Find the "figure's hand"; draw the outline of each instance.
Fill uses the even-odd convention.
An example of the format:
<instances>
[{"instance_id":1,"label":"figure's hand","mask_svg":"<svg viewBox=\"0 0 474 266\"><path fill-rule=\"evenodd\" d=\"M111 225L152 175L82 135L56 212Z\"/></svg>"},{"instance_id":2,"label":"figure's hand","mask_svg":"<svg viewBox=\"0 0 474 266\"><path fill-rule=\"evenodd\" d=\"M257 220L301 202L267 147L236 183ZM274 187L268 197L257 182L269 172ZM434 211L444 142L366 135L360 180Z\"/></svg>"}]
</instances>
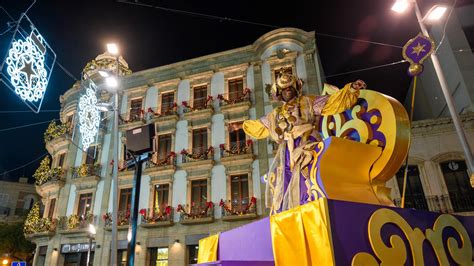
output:
<instances>
[{"instance_id":1,"label":"figure's hand","mask_svg":"<svg viewBox=\"0 0 474 266\"><path fill-rule=\"evenodd\" d=\"M351 88L355 89L356 90L366 89L367 87L366 83L364 81L360 80L357 80L351 84Z\"/></svg>"}]
</instances>

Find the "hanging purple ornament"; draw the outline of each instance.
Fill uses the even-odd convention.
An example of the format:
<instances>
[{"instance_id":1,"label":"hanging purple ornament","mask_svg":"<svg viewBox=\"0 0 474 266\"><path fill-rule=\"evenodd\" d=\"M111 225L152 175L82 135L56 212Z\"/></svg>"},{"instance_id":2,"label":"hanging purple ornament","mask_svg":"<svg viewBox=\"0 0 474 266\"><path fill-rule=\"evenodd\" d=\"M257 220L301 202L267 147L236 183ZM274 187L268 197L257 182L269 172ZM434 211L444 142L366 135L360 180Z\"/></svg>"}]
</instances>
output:
<instances>
[{"instance_id":1,"label":"hanging purple ornament","mask_svg":"<svg viewBox=\"0 0 474 266\"><path fill-rule=\"evenodd\" d=\"M430 37L422 35L420 32L416 37L411 39L404 45L402 53L404 59L410 63L410 67L408 69L408 74L411 76L416 76L422 73L423 69L423 65L424 60L428 58L435 49L435 43Z\"/></svg>"}]
</instances>

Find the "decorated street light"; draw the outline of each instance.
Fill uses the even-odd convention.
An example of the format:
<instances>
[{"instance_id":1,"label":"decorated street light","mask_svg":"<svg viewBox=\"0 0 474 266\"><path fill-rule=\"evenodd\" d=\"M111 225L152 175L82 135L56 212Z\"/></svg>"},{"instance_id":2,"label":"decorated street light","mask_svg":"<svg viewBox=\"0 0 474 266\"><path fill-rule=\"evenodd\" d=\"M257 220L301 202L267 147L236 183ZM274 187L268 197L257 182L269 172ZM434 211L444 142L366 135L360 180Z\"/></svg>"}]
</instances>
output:
<instances>
[{"instance_id":1,"label":"decorated street light","mask_svg":"<svg viewBox=\"0 0 474 266\"><path fill-rule=\"evenodd\" d=\"M89 243L87 255L87 261L86 265L89 266L90 264L90 258L92 246L92 241L95 237L96 233L96 229L93 224L89 224L88 233Z\"/></svg>"},{"instance_id":2,"label":"decorated street light","mask_svg":"<svg viewBox=\"0 0 474 266\"><path fill-rule=\"evenodd\" d=\"M119 55L119 51L118 46L114 43L107 43L107 49L108 53L115 56L116 62L116 72L115 77L107 73L105 77L103 73L98 73L102 76L106 78L106 85L111 89L110 91L114 96L114 103L113 107L114 113L113 136L114 142L113 148L114 152L113 157L113 176L112 174L113 185L112 202L113 200L112 225L112 235L111 252L112 250L111 259L111 265L117 265L117 236L118 230L117 226L118 216L118 163L119 144L118 123L119 118L118 107L119 106L118 101L119 81L118 81L120 74Z\"/></svg>"},{"instance_id":3,"label":"decorated street light","mask_svg":"<svg viewBox=\"0 0 474 266\"><path fill-rule=\"evenodd\" d=\"M429 50L433 51L434 47L430 47L429 41L424 41L421 39L430 40L430 37L425 25L425 21L433 22L441 19L448 9L448 6L436 5L431 8L423 18L422 14L416 0L397 0L392 7L392 10L398 13L401 13L405 11L412 5L414 6L415 12L422 34L416 37L420 39L419 43L413 42L412 48L414 53L418 53L418 55L425 53ZM465 158L469 168L470 174L471 185L474 186L474 162L471 149L467 140L465 132L460 121L459 115L456 111L453 99L439 61L436 52L432 52L430 56L444 96L454 125L462 146L464 152ZM423 69L420 67L422 62L417 66L410 62L412 67L415 72L412 72L414 76L419 75ZM407 57L415 58L412 55ZM406 49L404 49L404 53L406 53Z\"/></svg>"}]
</instances>

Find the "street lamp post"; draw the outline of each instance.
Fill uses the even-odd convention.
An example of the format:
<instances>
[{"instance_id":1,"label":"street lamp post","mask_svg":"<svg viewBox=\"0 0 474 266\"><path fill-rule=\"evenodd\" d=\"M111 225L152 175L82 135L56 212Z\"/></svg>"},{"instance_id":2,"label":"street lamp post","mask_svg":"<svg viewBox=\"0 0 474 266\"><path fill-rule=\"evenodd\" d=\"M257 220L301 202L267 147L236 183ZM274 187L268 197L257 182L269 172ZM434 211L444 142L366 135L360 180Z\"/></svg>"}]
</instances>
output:
<instances>
[{"instance_id":1,"label":"street lamp post","mask_svg":"<svg viewBox=\"0 0 474 266\"><path fill-rule=\"evenodd\" d=\"M431 54L432 61L437 76L451 116L454 125L462 146L471 176L470 180L472 185L474 186L474 163L471 149L467 140L465 132L460 121L459 115L457 114L452 96L449 90L448 85L443 72L439 61L436 52ZM435 11L433 12L429 12L427 17L423 18L420 10L416 0L413 0L413 2L417 19L422 32L424 35L429 37L429 34L424 23L424 19L433 17L433 20L439 19L442 15L442 13L447 9L442 10L443 7L436 6L429 11ZM408 5L407 1L398 0L391 9L397 12L403 12ZM435 7L442 8L437 10L436 11ZM436 12L438 10L441 12Z\"/></svg>"},{"instance_id":2,"label":"street lamp post","mask_svg":"<svg viewBox=\"0 0 474 266\"><path fill-rule=\"evenodd\" d=\"M90 258L92 246L92 240L93 240L96 233L96 230L93 224L89 224L89 230L88 235L89 239L89 243L87 255L87 264L85 265L89 266L90 264Z\"/></svg>"},{"instance_id":3,"label":"street lamp post","mask_svg":"<svg viewBox=\"0 0 474 266\"><path fill-rule=\"evenodd\" d=\"M112 232L111 255L111 266L117 266L117 237L118 207L118 154L119 150L118 117L119 98L118 93L119 90L118 85L118 81L120 73L119 66L119 55L118 48L116 44L110 43L112 44L107 44L107 49L110 54L115 55L116 61L116 79L114 85L113 78L109 77L106 81L110 87L116 85L116 89L114 91L114 103L113 107L114 113L113 136L114 141L113 146L114 153L113 156L113 174L112 178L113 182L113 192L112 199L113 203L112 220Z\"/></svg>"}]
</instances>

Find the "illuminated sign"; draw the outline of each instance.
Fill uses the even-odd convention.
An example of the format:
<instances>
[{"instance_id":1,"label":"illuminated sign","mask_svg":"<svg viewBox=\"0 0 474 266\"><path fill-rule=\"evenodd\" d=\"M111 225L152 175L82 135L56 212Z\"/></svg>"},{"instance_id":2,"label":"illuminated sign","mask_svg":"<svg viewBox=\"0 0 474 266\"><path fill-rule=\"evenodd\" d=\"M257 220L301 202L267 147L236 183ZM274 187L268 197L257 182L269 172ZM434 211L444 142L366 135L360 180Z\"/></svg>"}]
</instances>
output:
<instances>
[{"instance_id":1,"label":"illuminated sign","mask_svg":"<svg viewBox=\"0 0 474 266\"><path fill-rule=\"evenodd\" d=\"M53 68L56 60L56 55L36 28L27 16L24 13L20 18L15 29L11 42L7 50L7 54L0 67L0 80L11 90L20 97L21 100L36 113L40 112L41 105L44 98L51 74Z\"/></svg>"},{"instance_id":2,"label":"illuminated sign","mask_svg":"<svg viewBox=\"0 0 474 266\"><path fill-rule=\"evenodd\" d=\"M79 130L81 134L81 141L83 150L86 151L92 142L93 143L97 135L99 129L100 121L100 114L97 105L98 100L96 94L95 87L92 81L88 79L89 84L86 88L85 93L80 97L79 102L78 108L79 120Z\"/></svg>"}]
</instances>

